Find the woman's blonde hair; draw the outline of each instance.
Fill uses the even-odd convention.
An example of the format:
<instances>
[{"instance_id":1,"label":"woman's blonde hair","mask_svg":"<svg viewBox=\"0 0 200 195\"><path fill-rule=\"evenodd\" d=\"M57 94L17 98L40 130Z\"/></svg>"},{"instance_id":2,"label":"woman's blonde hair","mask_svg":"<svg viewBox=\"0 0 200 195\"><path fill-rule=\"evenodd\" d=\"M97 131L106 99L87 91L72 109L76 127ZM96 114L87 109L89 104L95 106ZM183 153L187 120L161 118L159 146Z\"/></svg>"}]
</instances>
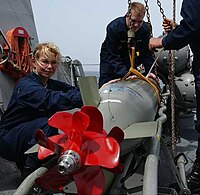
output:
<instances>
[{"instance_id":1,"label":"woman's blonde hair","mask_svg":"<svg viewBox=\"0 0 200 195\"><path fill-rule=\"evenodd\" d=\"M47 43L42 43L38 44L33 52L33 59L38 60L41 55L45 56L47 58L51 57L53 54L56 58L57 56L60 63L61 55L59 48L55 45L56 44L45 42Z\"/></svg>"}]
</instances>

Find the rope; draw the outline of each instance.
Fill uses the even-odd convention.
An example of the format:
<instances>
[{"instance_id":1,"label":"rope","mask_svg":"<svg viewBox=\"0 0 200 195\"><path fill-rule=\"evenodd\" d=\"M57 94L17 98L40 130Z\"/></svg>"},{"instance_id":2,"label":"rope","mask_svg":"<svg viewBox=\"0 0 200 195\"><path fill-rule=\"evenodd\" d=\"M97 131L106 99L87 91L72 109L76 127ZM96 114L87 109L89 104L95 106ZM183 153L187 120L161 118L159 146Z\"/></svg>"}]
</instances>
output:
<instances>
[{"instance_id":1,"label":"rope","mask_svg":"<svg viewBox=\"0 0 200 195\"><path fill-rule=\"evenodd\" d=\"M169 54L169 82L171 98L171 144L172 154L175 158L176 154L176 134L175 111L175 93L174 82L175 70L174 55L174 51L171 51L170 49ZM162 16L163 20L167 18L166 17L163 8L162 8L160 0L157 0L157 4L160 9L160 12ZM176 9L176 0L173 0L173 21L175 25Z\"/></svg>"},{"instance_id":2,"label":"rope","mask_svg":"<svg viewBox=\"0 0 200 195\"><path fill-rule=\"evenodd\" d=\"M160 56L164 50L164 48L162 48L159 52L157 56L154 60L154 61L147 75L150 74L154 67L154 66L158 66L157 63L157 61Z\"/></svg>"},{"instance_id":3,"label":"rope","mask_svg":"<svg viewBox=\"0 0 200 195\"><path fill-rule=\"evenodd\" d=\"M171 51L170 49L169 54L169 75L170 75L169 79L171 98L171 141L172 153L175 158L176 155L176 133L175 116L175 94L174 79L175 73L174 56L174 51Z\"/></svg>"},{"instance_id":4,"label":"rope","mask_svg":"<svg viewBox=\"0 0 200 195\"><path fill-rule=\"evenodd\" d=\"M171 100L171 119L172 131L171 140L172 154L175 158L176 154L176 139L177 141L176 134L176 129L175 112L175 86L174 82L175 74L175 70L174 55L174 51L169 51L169 58L170 62L169 65L170 84ZM175 0L173 0L173 21L175 24L175 16L176 4Z\"/></svg>"},{"instance_id":5,"label":"rope","mask_svg":"<svg viewBox=\"0 0 200 195\"><path fill-rule=\"evenodd\" d=\"M176 0L173 0L173 19L175 25L176 23Z\"/></svg>"}]
</instances>

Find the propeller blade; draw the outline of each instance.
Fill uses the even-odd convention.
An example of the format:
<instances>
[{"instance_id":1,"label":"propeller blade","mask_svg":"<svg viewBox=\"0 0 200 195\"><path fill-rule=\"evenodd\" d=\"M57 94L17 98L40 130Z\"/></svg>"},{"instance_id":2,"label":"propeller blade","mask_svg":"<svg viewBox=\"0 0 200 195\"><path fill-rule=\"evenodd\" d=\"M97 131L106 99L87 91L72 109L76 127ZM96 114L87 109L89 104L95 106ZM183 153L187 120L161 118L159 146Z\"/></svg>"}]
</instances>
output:
<instances>
[{"instance_id":1,"label":"propeller blade","mask_svg":"<svg viewBox=\"0 0 200 195\"><path fill-rule=\"evenodd\" d=\"M87 131L92 131L102 134L106 135L105 131L103 129L103 118L101 113L96 107L92 106L83 106L81 109L81 111L88 115L90 119L90 123L87 129Z\"/></svg>"},{"instance_id":2,"label":"propeller blade","mask_svg":"<svg viewBox=\"0 0 200 195\"><path fill-rule=\"evenodd\" d=\"M82 145L81 150L85 158L84 160L84 164L87 165L97 165L108 168L115 168L118 164L119 163L120 147L118 143L114 138L110 137L95 137L92 139L85 139L84 143Z\"/></svg>"},{"instance_id":3,"label":"propeller blade","mask_svg":"<svg viewBox=\"0 0 200 195\"><path fill-rule=\"evenodd\" d=\"M76 184L78 193L80 195L84 194L85 195L92 195L90 194L97 195L101 195L103 191L105 184L105 180L104 175L101 168L98 166L86 166L79 172L78 173L73 175L74 180Z\"/></svg>"},{"instance_id":4,"label":"propeller blade","mask_svg":"<svg viewBox=\"0 0 200 195\"><path fill-rule=\"evenodd\" d=\"M66 135L64 134L57 134L59 135L52 136L48 138L51 141L55 144L57 144L60 148L60 152L58 153L61 153L63 151L70 150L74 150L72 151L78 152L80 151L80 147L77 146L77 144L68 139ZM43 159L50 155L54 154L54 150L51 150L46 148L42 146L41 145L38 149L38 157L39 159Z\"/></svg>"},{"instance_id":5,"label":"propeller blade","mask_svg":"<svg viewBox=\"0 0 200 195\"><path fill-rule=\"evenodd\" d=\"M43 159L55 153L53 151L46 148L42 146L39 146L38 149L38 156L37 154L38 158L38 159L42 160Z\"/></svg>"},{"instance_id":6,"label":"propeller blade","mask_svg":"<svg viewBox=\"0 0 200 195\"><path fill-rule=\"evenodd\" d=\"M80 111L76 111L73 115L72 120L72 128L75 129L79 129L82 134L83 134L85 130L89 125L90 121L91 123L89 116L84 113Z\"/></svg>"},{"instance_id":7,"label":"propeller blade","mask_svg":"<svg viewBox=\"0 0 200 195\"><path fill-rule=\"evenodd\" d=\"M40 177L35 180L36 184L43 189L51 191L62 191L63 187L69 183L73 179L72 176L68 175L61 175L57 170L57 166L54 166L54 167L47 172L47 173Z\"/></svg>"},{"instance_id":8,"label":"propeller blade","mask_svg":"<svg viewBox=\"0 0 200 195\"><path fill-rule=\"evenodd\" d=\"M124 140L124 133L121 128L120 128L116 126L114 127L113 127L107 136L109 137L113 137L119 144Z\"/></svg>"},{"instance_id":9,"label":"propeller blade","mask_svg":"<svg viewBox=\"0 0 200 195\"><path fill-rule=\"evenodd\" d=\"M50 155L54 154L54 150L51 150L45 147L41 146L39 146L38 149L38 157L39 159L43 159ZM55 143L61 142L58 140L63 140L64 134L58 134L60 135L56 135L48 138L49 140Z\"/></svg>"},{"instance_id":10,"label":"propeller blade","mask_svg":"<svg viewBox=\"0 0 200 195\"><path fill-rule=\"evenodd\" d=\"M62 148L61 146L60 146L56 143L50 140L46 135L41 129L37 129L39 130L36 130L35 134L35 138L38 144L52 151L57 154L59 154L61 152Z\"/></svg>"},{"instance_id":11,"label":"propeller blade","mask_svg":"<svg viewBox=\"0 0 200 195\"><path fill-rule=\"evenodd\" d=\"M34 153L38 152L38 148L39 146L40 145L36 144L35 145L27 150L24 154L27 154Z\"/></svg>"},{"instance_id":12,"label":"propeller blade","mask_svg":"<svg viewBox=\"0 0 200 195\"><path fill-rule=\"evenodd\" d=\"M82 142L82 138L84 133L86 129L89 125L90 119L86 114L80 111L76 111L73 115L72 118L72 122L71 129L69 137L70 140L75 143L80 147L80 146Z\"/></svg>"},{"instance_id":13,"label":"propeller blade","mask_svg":"<svg viewBox=\"0 0 200 195\"><path fill-rule=\"evenodd\" d=\"M61 130L67 135L69 134L71 128L72 122L72 114L67 112L59 112L55 113L48 121L48 124L53 127L57 128Z\"/></svg>"}]
</instances>

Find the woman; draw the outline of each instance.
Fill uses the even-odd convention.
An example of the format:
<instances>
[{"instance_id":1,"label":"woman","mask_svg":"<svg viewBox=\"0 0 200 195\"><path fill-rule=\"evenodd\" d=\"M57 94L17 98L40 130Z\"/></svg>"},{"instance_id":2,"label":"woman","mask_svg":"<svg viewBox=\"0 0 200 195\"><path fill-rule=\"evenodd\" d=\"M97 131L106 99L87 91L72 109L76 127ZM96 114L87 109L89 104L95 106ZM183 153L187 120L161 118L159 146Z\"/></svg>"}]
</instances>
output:
<instances>
[{"instance_id":1,"label":"woman","mask_svg":"<svg viewBox=\"0 0 200 195\"><path fill-rule=\"evenodd\" d=\"M67 110L75 108L80 108L82 105L82 100L78 87L73 87L63 82L51 79L50 78L55 72L60 62L61 56L58 47L51 43L40 43L35 49L33 53L33 72L19 81L14 90L7 109L2 117L0 124L0 154L3 158L17 163L18 168L23 169L25 165L26 169L35 170L40 164L36 154L25 155L24 152L35 144L34 133L39 128L45 132L47 136L51 136L57 134L57 129L50 127L47 122L49 117L51 117L55 112Z\"/></svg>"}]
</instances>

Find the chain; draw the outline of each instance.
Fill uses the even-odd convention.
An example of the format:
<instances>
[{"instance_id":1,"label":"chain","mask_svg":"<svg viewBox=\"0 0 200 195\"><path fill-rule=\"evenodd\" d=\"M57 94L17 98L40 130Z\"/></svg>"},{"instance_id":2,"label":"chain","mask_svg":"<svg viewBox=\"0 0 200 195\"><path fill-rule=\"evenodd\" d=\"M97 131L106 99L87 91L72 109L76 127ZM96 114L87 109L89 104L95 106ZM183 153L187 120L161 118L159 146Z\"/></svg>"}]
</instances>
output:
<instances>
[{"instance_id":1,"label":"chain","mask_svg":"<svg viewBox=\"0 0 200 195\"><path fill-rule=\"evenodd\" d=\"M162 8L160 0L157 0L157 4L160 10L160 12L164 21L165 18L167 17L165 16L163 8ZM157 67L158 65L157 62L154 70L156 75L157 75ZM147 2L149 0L144 0L146 4L147 5L146 1ZM155 60L155 54L153 55L154 57ZM147 11L147 13L148 13L148 12Z\"/></svg>"},{"instance_id":2,"label":"chain","mask_svg":"<svg viewBox=\"0 0 200 195\"><path fill-rule=\"evenodd\" d=\"M163 21L166 17L164 13L164 11L161 5L161 2L158 0L157 0L157 4L160 10L160 12L162 15Z\"/></svg>"},{"instance_id":3,"label":"chain","mask_svg":"<svg viewBox=\"0 0 200 195\"><path fill-rule=\"evenodd\" d=\"M131 11L131 0L128 0L128 13L132 12Z\"/></svg>"},{"instance_id":4,"label":"chain","mask_svg":"<svg viewBox=\"0 0 200 195\"><path fill-rule=\"evenodd\" d=\"M153 35L152 30L152 26L150 16L149 8L148 4L148 0L144 0L145 4L146 16L147 20L149 24L149 28L151 35L152 37Z\"/></svg>"},{"instance_id":5,"label":"chain","mask_svg":"<svg viewBox=\"0 0 200 195\"><path fill-rule=\"evenodd\" d=\"M145 4L146 15L147 21L149 25L149 30L152 37L153 37L153 31L151 22L149 8L148 4L148 0L144 0ZM155 53L152 54L154 61L154 62L151 67L149 71L149 73L153 70L155 75L157 75L157 65L158 67L156 56L155 58Z\"/></svg>"}]
</instances>

